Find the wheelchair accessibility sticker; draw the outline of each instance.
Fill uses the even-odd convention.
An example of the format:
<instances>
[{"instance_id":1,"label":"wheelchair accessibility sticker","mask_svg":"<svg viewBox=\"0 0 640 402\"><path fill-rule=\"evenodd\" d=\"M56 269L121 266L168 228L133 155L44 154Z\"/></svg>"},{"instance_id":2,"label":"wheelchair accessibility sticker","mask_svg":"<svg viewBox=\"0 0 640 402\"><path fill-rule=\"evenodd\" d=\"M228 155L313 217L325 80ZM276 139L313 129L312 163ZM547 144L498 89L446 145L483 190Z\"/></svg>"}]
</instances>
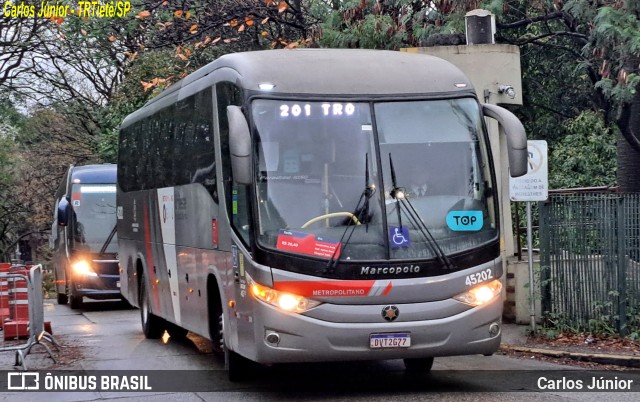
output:
<instances>
[{"instance_id":1,"label":"wheelchair accessibility sticker","mask_svg":"<svg viewBox=\"0 0 640 402\"><path fill-rule=\"evenodd\" d=\"M447 226L454 231L478 231L482 229L483 225L483 215L482 211L450 211L447 215L446 220Z\"/></svg>"},{"instance_id":2,"label":"wheelchair accessibility sticker","mask_svg":"<svg viewBox=\"0 0 640 402\"><path fill-rule=\"evenodd\" d=\"M409 247L411 243L410 240L408 227L404 226L399 227L391 226L389 228L389 238L390 244L392 248Z\"/></svg>"}]
</instances>

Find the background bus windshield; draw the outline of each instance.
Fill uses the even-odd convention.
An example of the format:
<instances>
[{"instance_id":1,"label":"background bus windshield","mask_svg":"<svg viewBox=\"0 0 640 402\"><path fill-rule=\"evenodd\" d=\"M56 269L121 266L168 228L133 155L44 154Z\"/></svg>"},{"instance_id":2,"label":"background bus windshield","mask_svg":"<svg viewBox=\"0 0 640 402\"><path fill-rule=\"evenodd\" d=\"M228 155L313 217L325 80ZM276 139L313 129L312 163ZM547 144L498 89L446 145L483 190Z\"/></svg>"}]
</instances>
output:
<instances>
[{"instance_id":1,"label":"background bus windshield","mask_svg":"<svg viewBox=\"0 0 640 402\"><path fill-rule=\"evenodd\" d=\"M257 100L252 103L253 120L257 130L259 175L257 179L259 226L259 243L286 252L323 258L338 257L343 260L400 259L414 258L431 259L437 257L433 242L419 222L423 222L444 252L448 254L471 248L497 238L493 208L487 201L486 187L491 183L478 106L474 99L374 103L376 122L372 122L371 103ZM401 191L405 199L394 198L394 188ZM392 162L396 179L395 188L391 172Z\"/></svg>"},{"instance_id":2,"label":"background bus windshield","mask_svg":"<svg viewBox=\"0 0 640 402\"><path fill-rule=\"evenodd\" d=\"M116 189L114 184L73 184L71 201L73 212L73 235L74 249L92 252L99 252L116 224ZM106 252L117 252L117 235L115 235L106 248Z\"/></svg>"}]
</instances>

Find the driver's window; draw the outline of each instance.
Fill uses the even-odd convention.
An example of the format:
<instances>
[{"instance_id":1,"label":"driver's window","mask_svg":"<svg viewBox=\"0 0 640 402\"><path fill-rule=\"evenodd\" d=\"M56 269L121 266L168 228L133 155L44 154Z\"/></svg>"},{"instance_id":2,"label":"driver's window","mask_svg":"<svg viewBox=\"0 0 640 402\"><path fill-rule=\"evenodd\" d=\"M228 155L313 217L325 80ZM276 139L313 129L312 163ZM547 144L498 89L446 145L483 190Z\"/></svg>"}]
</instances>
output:
<instances>
[{"instance_id":1,"label":"driver's window","mask_svg":"<svg viewBox=\"0 0 640 402\"><path fill-rule=\"evenodd\" d=\"M239 184L233 181L231 169L229 142L229 126L227 116L227 106L231 105L242 106L242 89L230 82L221 82L216 85L216 97L222 159L223 178L222 183L224 188L220 189L225 194L228 211L232 225L235 231L244 242L246 247L250 247L250 233L251 225L249 196L248 191L248 186Z\"/></svg>"}]
</instances>

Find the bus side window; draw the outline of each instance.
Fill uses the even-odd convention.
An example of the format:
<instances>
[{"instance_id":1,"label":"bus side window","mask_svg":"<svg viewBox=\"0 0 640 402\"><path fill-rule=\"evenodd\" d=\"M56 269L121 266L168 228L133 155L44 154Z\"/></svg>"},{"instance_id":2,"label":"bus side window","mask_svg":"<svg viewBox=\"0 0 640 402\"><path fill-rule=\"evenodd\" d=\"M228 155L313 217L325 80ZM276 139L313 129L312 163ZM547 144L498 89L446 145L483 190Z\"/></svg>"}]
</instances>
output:
<instances>
[{"instance_id":1,"label":"bus side window","mask_svg":"<svg viewBox=\"0 0 640 402\"><path fill-rule=\"evenodd\" d=\"M205 113L200 112L192 118L195 120L193 149L191 153L193 156L193 165L190 172L192 183L201 183L212 197L215 203L219 202L218 198L215 155L213 137L211 128L213 108L211 94L209 89L198 93L195 97L195 104L194 111L209 111Z\"/></svg>"},{"instance_id":2,"label":"bus side window","mask_svg":"<svg viewBox=\"0 0 640 402\"><path fill-rule=\"evenodd\" d=\"M222 160L222 168L223 174L222 183L224 187L223 192L225 196L226 202L231 223L236 232L248 248L250 244L251 221L249 206L251 204L248 199L249 195L248 186L233 182L231 171L231 167L229 143L229 126L227 116L227 106L233 105L238 106L242 106L242 90L234 84L230 82L220 82L216 86L217 113L218 117Z\"/></svg>"}]
</instances>

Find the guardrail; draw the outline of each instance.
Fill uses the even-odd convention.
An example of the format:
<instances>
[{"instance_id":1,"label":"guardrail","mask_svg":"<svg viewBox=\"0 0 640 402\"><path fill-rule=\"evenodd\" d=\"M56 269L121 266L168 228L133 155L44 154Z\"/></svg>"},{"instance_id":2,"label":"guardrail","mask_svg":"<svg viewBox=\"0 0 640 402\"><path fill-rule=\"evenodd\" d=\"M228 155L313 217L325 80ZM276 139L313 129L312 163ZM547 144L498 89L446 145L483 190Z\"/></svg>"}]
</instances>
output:
<instances>
[{"instance_id":1,"label":"guardrail","mask_svg":"<svg viewBox=\"0 0 640 402\"><path fill-rule=\"evenodd\" d=\"M34 346L39 345L45 348L49 356L55 364L56 360L48 345L41 341L46 341L55 346L58 351L60 347L50 332L45 330L43 299L42 270L42 265L36 265L27 269L25 266L23 270L14 270L14 272L0 272L0 283L7 283L9 290L0 296L8 298L9 321L2 322L5 338L20 338L21 329L26 325L27 340L24 344L0 346L0 352L15 352L15 366L20 366L23 370L27 370L25 358ZM26 291L27 298L22 297ZM12 335L7 336L10 330Z\"/></svg>"}]
</instances>

